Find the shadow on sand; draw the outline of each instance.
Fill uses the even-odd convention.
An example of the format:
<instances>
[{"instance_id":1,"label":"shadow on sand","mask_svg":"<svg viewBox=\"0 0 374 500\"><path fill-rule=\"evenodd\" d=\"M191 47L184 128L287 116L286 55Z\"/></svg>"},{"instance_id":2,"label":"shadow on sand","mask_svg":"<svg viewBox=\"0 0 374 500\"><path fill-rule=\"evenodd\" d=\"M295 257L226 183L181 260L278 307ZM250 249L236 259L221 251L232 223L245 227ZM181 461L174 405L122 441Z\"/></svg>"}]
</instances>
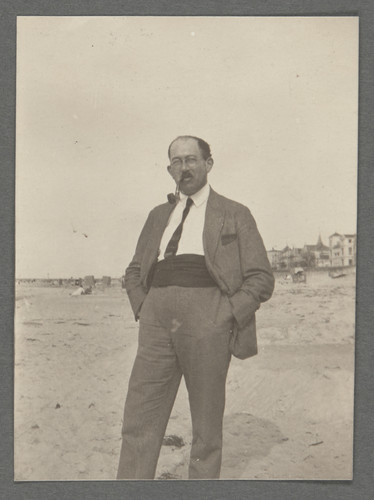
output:
<instances>
[{"instance_id":1,"label":"shadow on sand","mask_svg":"<svg viewBox=\"0 0 374 500\"><path fill-rule=\"evenodd\" d=\"M224 437L223 442L223 458L221 472L221 479L247 479L246 477L242 477L245 470L248 470L248 465L252 460L259 459L267 456L275 445L281 444L289 439L281 433L277 426L269 420L258 418L246 412L228 414L224 419L223 432ZM188 467L190 447L187 446L180 451L182 452L180 462L171 470L158 477L158 479L188 479ZM248 479L254 479L253 477L248 477Z\"/></svg>"},{"instance_id":2,"label":"shadow on sand","mask_svg":"<svg viewBox=\"0 0 374 500\"><path fill-rule=\"evenodd\" d=\"M224 426L223 459L221 471L221 479L236 479L241 478L244 471L248 468L248 464L251 460L262 458L268 455L274 446L282 443L287 440L276 425L269 420L259 418L245 412L228 414L224 420Z\"/></svg>"}]
</instances>

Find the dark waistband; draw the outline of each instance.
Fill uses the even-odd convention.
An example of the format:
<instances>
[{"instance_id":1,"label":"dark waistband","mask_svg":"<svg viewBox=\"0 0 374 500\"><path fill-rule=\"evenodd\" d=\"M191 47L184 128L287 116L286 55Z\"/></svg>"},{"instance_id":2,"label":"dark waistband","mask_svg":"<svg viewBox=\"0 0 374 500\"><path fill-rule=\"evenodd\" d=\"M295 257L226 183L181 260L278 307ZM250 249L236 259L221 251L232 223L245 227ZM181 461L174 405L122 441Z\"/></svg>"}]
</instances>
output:
<instances>
[{"instance_id":1,"label":"dark waistband","mask_svg":"<svg viewBox=\"0 0 374 500\"><path fill-rule=\"evenodd\" d=\"M151 283L151 286L156 287L172 286L191 287L216 287L217 285L209 273L206 266L204 255L188 254L181 254L157 262L155 266Z\"/></svg>"}]
</instances>

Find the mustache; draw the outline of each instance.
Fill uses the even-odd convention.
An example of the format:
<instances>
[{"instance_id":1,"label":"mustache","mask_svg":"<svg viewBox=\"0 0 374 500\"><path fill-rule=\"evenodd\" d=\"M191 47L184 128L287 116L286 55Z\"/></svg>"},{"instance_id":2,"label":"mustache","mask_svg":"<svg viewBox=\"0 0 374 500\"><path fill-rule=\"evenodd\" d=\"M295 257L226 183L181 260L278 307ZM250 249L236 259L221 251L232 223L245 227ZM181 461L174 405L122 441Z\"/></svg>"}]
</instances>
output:
<instances>
[{"instance_id":1,"label":"mustache","mask_svg":"<svg viewBox=\"0 0 374 500\"><path fill-rule=\"evenodd\" d=\"M188 171L184 172L183 172L181 176L180 181L184 181L183 180L188 178L191 177L192 177L192 173Z\"/></svg>"},{"instance_id":2,"label":"mustache","mask_svg":"<svg viewBox=\"0 0 374 500\"><path fill-rule=\"evenodd\" d=\"M184 172L174 175L173 176L176 183L179 183L188 178L192 177L192 173L189 171L184 171Z\"/></svg>"}]
</instances>

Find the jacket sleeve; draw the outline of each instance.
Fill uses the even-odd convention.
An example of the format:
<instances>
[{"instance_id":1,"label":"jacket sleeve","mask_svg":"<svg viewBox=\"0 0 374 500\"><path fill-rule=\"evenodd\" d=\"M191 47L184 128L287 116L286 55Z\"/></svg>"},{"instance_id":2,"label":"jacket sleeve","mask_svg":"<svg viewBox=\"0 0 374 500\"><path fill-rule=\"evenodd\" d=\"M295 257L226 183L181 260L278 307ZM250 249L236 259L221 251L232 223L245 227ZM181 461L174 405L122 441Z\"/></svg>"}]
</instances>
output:
<instances>
[{"instance_id":1,"label":"jacket sleeve","mask_svg":"<svg viewBox=\"0 0 374 500\"><path fill-rule=\"evenodd\" d=\"M136 321L139 319L139 313L144 300L148 291L141 283L141 265L145 250L146 250L153 223L153 217L151 211L142 230L137 244L134 257L128 266L125 272L125 286Z\"/></svg>"},{"instance_id":2,"label":"jacket sleeve","mask_svg":"<svg viewBox=\"0 0 374 500\"><path fill-rule=\"evenodd\" d=\"M260 307L260 303L266 301L271 297L274 287L274 277L267 256L266 250L261 237L257 229L256 223L248 208L244 208L238 218L238 239L241 270L243 278L243 282L239 290L229 298L232 307L232 311L239 328L243 328L252 318L256 310Z\"/></svg>"}]
</instances>

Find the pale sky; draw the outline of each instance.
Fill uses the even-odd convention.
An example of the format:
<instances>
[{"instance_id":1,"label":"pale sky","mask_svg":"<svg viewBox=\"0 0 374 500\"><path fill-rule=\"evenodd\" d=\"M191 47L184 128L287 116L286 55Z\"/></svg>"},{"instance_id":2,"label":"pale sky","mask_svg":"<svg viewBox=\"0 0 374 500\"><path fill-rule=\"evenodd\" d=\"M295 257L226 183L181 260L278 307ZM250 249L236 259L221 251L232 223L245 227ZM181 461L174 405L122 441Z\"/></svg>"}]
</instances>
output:
<instances>
[{"instance_id":1,"label":"pale sky","mask_svg":"<svg viewBox=\"0 0 374 500\"><path fill-rule=\"evenodd\" d=\"M325 244L332 233L356 233L357 169L358 58L358 17L18 17L17 68L16 199L16 277L20 277L121 276L131 260L140 231L149 211L155 206L166 201L166 194L174 190L173 182L166 170L168 144L178 135L190 134L200 136L210 144L215 163L208 181L216 191L250 207L267 249L316 243L320 233Z\"/></svg>"}]
</instances>

